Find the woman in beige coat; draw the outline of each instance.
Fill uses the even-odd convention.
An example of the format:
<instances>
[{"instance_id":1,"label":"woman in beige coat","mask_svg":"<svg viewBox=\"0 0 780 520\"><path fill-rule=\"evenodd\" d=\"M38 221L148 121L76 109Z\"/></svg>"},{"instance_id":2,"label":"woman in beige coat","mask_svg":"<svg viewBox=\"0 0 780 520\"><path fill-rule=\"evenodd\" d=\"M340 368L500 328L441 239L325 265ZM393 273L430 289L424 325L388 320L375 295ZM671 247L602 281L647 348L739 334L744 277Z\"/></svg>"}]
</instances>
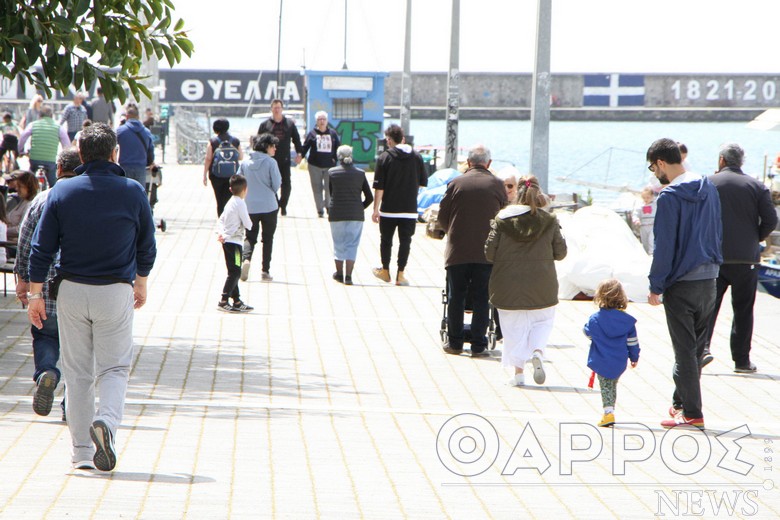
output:
<instances>
[{"instance_id":1,"label":"woman in beige coat","mask_svg":"<svg viewBox=\"0 0 780 520\"><path fill-rule=\"evenodd\" d=\"M531 360L534 368L533 376L536 383L541 385L545 380L543 358L545 347L552 330L558 291L558 283L554 261L564 259L567 249L557 218L542 209L548 202L541 190L535 175L520 179L517 202L500 211L494 220L485 247L486 258L493 263L489 286L490 302L498 310L504 341L502 356L502 366L514 367L515 374L509 383L516 386L524 385L524 365Z\"/></svg>"}]
</instances>

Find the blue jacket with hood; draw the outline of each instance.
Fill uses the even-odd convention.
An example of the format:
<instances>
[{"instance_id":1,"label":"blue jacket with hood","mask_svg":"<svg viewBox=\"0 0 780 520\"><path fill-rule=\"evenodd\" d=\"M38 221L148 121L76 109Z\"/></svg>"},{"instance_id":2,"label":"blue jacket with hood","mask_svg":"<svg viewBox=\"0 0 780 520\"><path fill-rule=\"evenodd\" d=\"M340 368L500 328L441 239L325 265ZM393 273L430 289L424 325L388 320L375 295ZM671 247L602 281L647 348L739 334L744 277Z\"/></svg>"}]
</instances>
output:
<instances>
[{"instance_id":1,"label":"blue jacket with hood","mask_svg":"<svg viewBox=\"0 0 780 520\"><path fill-rule=\"evenodd\" d=\"M636 319L622 310L602 308L592 315L584 327L583 332L592 340L588 357L588 367L602 377L616 379L625 371L628 358L633 362L638 361L640 350L635 325Z\"/></svg>"},{"instance_id":2,"label":"blue jacket with hood","mask_svg":"<svg viewBox=\"0 0 780 520\"><path fill-rule=\"evenodd\" d=\"M654 224L655 250L649 277L650 291L655 294L663 294L665 290L678 281L712 279L717 278L719 265L723 262L721 249L722 233L721 208L717 189L709 180L691 172L685 172L662 190L657 200L657 211Z\"/></svg>"}]
</instances>

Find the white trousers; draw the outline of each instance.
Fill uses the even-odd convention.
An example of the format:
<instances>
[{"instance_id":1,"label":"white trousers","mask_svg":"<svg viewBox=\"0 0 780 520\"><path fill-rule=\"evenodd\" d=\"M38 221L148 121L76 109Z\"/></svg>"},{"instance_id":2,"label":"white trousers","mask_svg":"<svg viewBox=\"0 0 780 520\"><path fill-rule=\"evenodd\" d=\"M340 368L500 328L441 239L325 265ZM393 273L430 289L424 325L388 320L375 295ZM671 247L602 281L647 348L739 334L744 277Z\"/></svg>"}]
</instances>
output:
<instances>
[{"instance_id":1,"label":"white trousers","mask_svg":"<svg viewBox=\"0 0 780 520\"><path fill-rule=\"evenodd\" d=\"M531 358L534 351L539 350L544 354L547 343L553 328L555 313L555 306L534 310L512 310L498 309L501 331L503 335L502 366L522 368Z\"/></svg>"},{"instance_id":2,"label":"white trousers","mask_svg":"<svg viewBox=\"0 0 780 520\"><path fill-rule=\"evenodd\" d=\"M88 431L94 420L104 420L114 435L122 419L125 398L133 354L132 326L133 322L133 289L129 284L121 283L100 286L77 283L65 280L60 285L57 301L59 332L63 375L66 386L66 409L67 421L72 440L72 462L92 460L95 449ZM100 403L95 411L95 390L96 384Z\"/></svg>"}]
</instances>

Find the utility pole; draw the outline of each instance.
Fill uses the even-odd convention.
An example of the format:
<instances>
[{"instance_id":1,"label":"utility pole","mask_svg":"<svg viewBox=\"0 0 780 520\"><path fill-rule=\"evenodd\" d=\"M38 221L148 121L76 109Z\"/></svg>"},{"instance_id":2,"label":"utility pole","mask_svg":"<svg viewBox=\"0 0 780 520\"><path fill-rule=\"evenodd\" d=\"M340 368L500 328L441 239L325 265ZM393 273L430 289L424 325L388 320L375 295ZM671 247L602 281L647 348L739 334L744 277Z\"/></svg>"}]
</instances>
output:
<instances>
[{"instance_id":1,"label":"utility pole","mask_svg":"<svg viewBox=\"0 0 780 520\"><path fill-rule=\"evenodd\" d=\"M348 0L345 0L344 17L344 59L343 63L342 70L348 70L347 63L347 33L348 25L347 20L348 4Z\"/></svg>"},{"instance_id":2,"label":"utility pole","mask_svg":"<svg viewBox=\"0 0 780 520\"><path fill-rule=\"evenodd\" d=\"M407 0L406 5L406 26L404 60L404 66L401 84L401 99L400 116L401 126L405 136L410 134L411 107L412 89L411 66L411 0Z\"/></svg>"},{"instance_id":3,"label":"utility pole","mask_svg":"<svg viewBox=\"0 0 780 520\"><path fill-rule=\"evenodd\" d=\"M550 94L551 88L550 56L551 52L551 0L538 0L536 51L535 63L533 77L531 117L531 158L530 171L538 178L540 186L543 192L548 192L549 163Z\"/></svg>"},{"instance_id":4,"label":"utility pole","mask_svg":"<svg viewBox=\"0 0 780 520\"><path fill-rule=\"evenodd\" d=\"M451 40L450 55L450 65L448 73L448 87L446 125L445 148L445 168L457 168L458 138L459 96L459 10L460 0L452 0Z\"/></svg>"},{"instance_id":5,"label":"utility pole","mask_svg":"<svg viewBox=\"0 0 780 520\"><path fill-rule=\"evenodd\" d=\"M276 81L275 98L281 98L279 91L281 87L281 71L280 67L281 59L281 48L282 26L282 20L283 0L280 0L279 20L278 29L277 57L277 68Z\"/></svg>"}]
</instances>

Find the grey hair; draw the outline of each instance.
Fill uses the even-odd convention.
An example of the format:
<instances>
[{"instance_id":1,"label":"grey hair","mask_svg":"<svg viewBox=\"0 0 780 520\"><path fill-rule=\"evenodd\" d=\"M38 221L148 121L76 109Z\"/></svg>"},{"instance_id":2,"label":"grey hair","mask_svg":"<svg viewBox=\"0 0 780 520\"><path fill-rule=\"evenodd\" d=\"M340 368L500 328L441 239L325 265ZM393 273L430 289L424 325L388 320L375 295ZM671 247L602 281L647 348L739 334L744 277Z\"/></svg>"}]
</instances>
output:
<instances>
[{"instance_id":1,"label":"grey hair","mask_svg":"<svg viewBox=\"0 0 780 520\"><path fill-rule=\"evenodd\" d=\"M744 158L745 154L743 149L738 143L729 143L721 145L718 157L722 157L727 167L732 168L740 168L744 163Z\"/></svg>"},{"instance_id":2,"label":"grey hair","mask_svg":"<svg viewBox=\"0 0 780 520\"><path fill-rule=\"evenodd\" d=\"M337 155L338 161L342 164L347 165L351 165L353 162L353 148L348 145L341 145L337 150Z\"/></svg>"},{"instance_id":3,"label":"grey hair","mask_svg":"<svg viewBox=\"0 0 780 520\"><path fill-rule=\"evenodd\" d=\"M491 154L489 149L483 145L477 145L470 150L468 156L468 161L472 167L477 166L487 167L491 160Z\"/></svg>"},{"instance_id":4,"label":"grey hair","mask_svg":"<svg viewBox=\"0 0 780 520\"><path fill-rule=\"evenodd\" d=\"M51 106L47 104L43 104L45 105L42 105L39 111L41 117L52 117L53 111Z\"/></svg>"},{"instance_id":5,"label":"grey hair","mask_svg":"<svg viewBox=\"0 0 780 520\"><path fill-rule=\"evenodd\" d=\"M315 114L315 122L318 118L322 117L326 117L324 118L328 119L328 113L325 111L317 111Z\"/></svg>"}]
</instances>

